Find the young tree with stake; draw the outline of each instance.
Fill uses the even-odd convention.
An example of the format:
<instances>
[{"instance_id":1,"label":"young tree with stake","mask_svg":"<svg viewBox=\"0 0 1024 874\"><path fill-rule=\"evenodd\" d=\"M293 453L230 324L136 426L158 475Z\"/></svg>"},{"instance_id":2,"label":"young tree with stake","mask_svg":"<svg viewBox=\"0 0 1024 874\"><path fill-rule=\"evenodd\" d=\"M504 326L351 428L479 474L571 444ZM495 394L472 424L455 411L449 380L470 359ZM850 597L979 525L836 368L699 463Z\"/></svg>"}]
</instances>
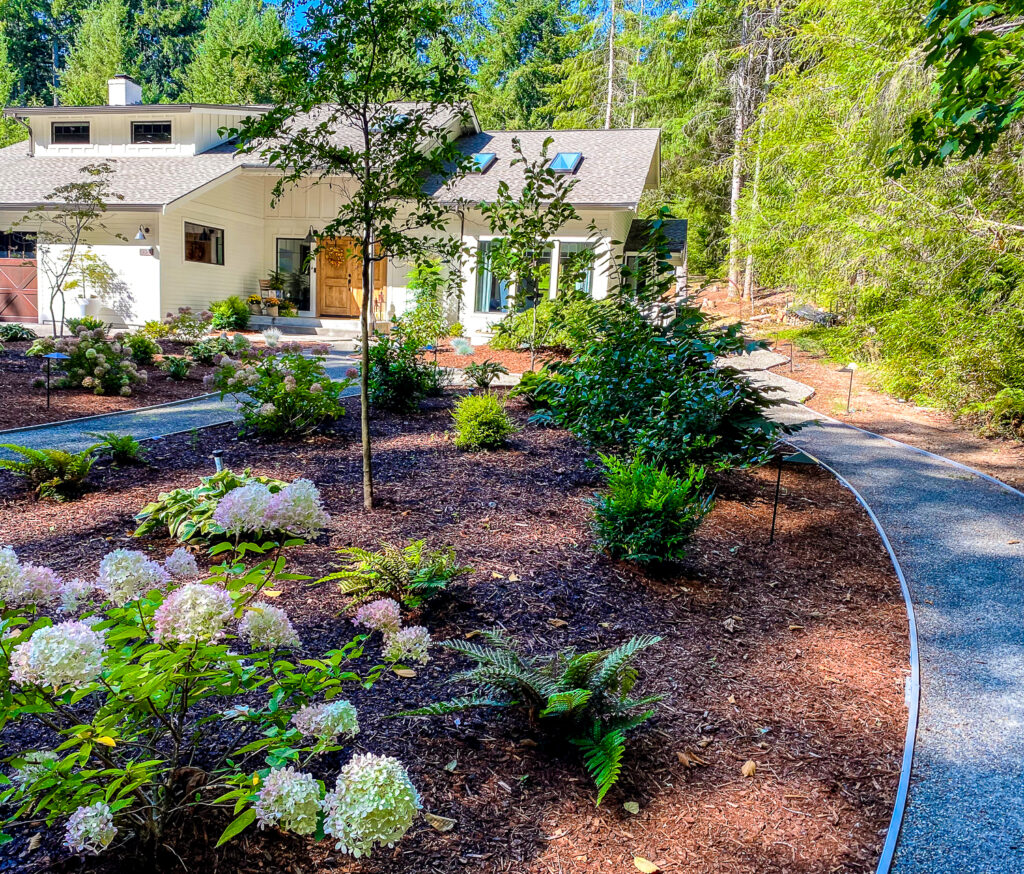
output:
<instances>
[{"instance_id":1,"label":"young tree with stake","mask_svg":"<svg viewBox=\"0 0 1024 874\"><path fill-rule=\"evenodd\" d=\"M435 0L324 0L305 12L307 22L293 50L283 59L267 56L266 63L282 62L277 104L261 117L247 119L237 131L243 152L259 154L282 173L274 189L275 202L289 188L308 182L329 186L338 193L338 212L316 235L319 245L336 236L353 238L362 261L362 299L360 303L361 365L360 383L364 507L374 508L368 396L370 313L375 263L391 258L416 261L426 253L445 253L462 243L448 232L449 210L432 179L449 184L468 170L468 159L449 138L438 135L438 126L448 113L467 112L468 77L453 30L451 8Z\"/></svg>"}]
</instances>

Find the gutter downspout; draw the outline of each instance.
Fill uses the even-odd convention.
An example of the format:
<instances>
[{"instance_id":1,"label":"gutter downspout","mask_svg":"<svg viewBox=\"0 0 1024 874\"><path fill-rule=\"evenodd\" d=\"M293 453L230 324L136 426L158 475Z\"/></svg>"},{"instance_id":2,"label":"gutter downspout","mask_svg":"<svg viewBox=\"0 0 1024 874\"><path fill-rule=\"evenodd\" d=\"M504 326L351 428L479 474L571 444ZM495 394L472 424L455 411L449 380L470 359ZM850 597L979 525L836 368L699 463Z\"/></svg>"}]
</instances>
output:
<instances>
[{"instance_id":1,"label":"gutter downspout","mask_svg":"<svg viewBox=\"0 0 1024 874\"><path fill-rule=\"evenodd\" d=\"M29 149L28 153L29 157L34 157L34 133L27 119L16 114L11 116L15 121L25 127L29 136Z\"/></svg>"}]
</instances>

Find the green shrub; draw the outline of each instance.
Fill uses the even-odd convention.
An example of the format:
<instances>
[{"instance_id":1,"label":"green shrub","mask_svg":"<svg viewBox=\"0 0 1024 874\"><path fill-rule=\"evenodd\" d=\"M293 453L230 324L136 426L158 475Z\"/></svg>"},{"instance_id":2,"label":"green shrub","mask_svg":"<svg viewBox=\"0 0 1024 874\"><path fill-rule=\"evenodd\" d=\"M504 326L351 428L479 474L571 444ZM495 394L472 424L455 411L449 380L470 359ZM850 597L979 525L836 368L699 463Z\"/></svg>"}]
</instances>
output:
<instances>
[{"instance_id":1,"label":"green shrub","mask_svg":"<svg viewBox=\"0 0 1024 874\"><path fill-rule=\"evenodd\" d=\"M415 411L424 397L435 392L443 378L437 371L436 365L424 362L419 357L420 347L415 338L400 326L390 334L380 336L371 343L369 351L369 396L371 404L378 409L407 412Z\"/></svg>"},{"instance_id":2,"label":"green shrub","mask_svg":"<svg viewBox=\"0 0 1024 874\"><path fill-rule=\"evenodd\" d=\"M164 339L170 337L172 333L171 326L164 321L151 320L144 323L137 333L152 340ZM169 313L167 317L170 320L173 316Z\"/></svg>"},{"instance_id":3,"label":"green shrub","mask_svg":"<svg viewBox=\"0 0 1024 874\"><path fill-rule=\"evenodd\" d=\"M162 347L152 339L141 331L122 334L118 339L129 349L133 361L138 365L143 366L152 365L155 360L155 356L163 353Z\"/></svg>"},{"instance_id":4,"label":"green shrub","mask_svg":"<svg viewBox=\"0 0 1024 874\"><path fill-rule=\"evenodd\" d=\"M67 328L73 335L77 335L81 330L92 331L102 331L105 335L110 328L103 320L93 316L69 317L65 322Z\"/></svg>"},{"instance_id":5,"label":"green shrub","mask_svg":"<svg viewBox=\"0 0 1024 874\"><path fill-rule=\"evenodd\" d=\"M464 327L461 322L456 322L448 326L446 333L449 338L464 338Z\"/></svg>"},{"instance_id":6,"label":"green shrub","mask_svg":"<svg viewBox=\"0 0 1024 874\"><path fill-rule=\"evenodd\" d=\"M213 365L219 355L237 355L250 349L252 344L243 334L235 334L232 338L220 337L215 337L202 340L191 346L188 351L189 357L198 364Z\"/></svg>"},{"instance_id":7,"label":"green shrub","mask_svg":"<svg viewBox=\"0 0 1024 874\"><path fill-rule=\"evenodd\" d=\"M528 371L522 374L519 381L509 392L510 397L522 397L530 408L538 411L550 409L552 398L558 387L559 383L557 372L543 367L540 371ZM534 419L538 418L535 414Z\"/></svg>"},{"instance_id":8,"label":"green shrub","mask_svg":"<svg viewBox=\"0 0 1024 874\"><path fill-rule=\"evenodd\" d=\"M157 500L144 506L134 518L138 526L133 536L144 536L166 526L169 537L184 542L194 540L212 541L224 538L224 529L213 520L213 516L222 498L235 489L256 483L267 486L274 495L286 486L286 482L268 477L253 475L247 467L240 474L227 469L200 479L200 485L191 489L183 488L160 494ZM257 535L264 532L249 532Z\"/></svg>"},{"instance_id":9,"label":"green shrub","mask_svg":"<svg viewBox=\"0 0 1024 874\"><path fill-rule=\"evenodd\" d=\"M37 334L31 329L23 325L12 323L0 324L0 341L15 342L33 340L37 338Z\"/></svg>"},{"instance_id":10,"label":"green shrub","mask_svg":"<svg viewBox=\"0 0 1024 874\"><path fill-rule=\"evenodd\" d=\"M455 447L465 450L495 449L505 446L508 438L518 430L511 421L501 400L490 394L466 396L458 400L452 413L455 424Z\"/></svg>"},{"instance_id":11,"label":"green shrub","mask_svg":"<svg viewBox=\"0 0 1024 874\"><path fill-rule=\"evenodd\" d=\"M488 645L467 641L447 641L440 645L474 660L476 666L452 676L451 682L471 685L469 695L403 712L403 716L429 716L444 715L481 707L520 707L536 718L557 737L567 738L582 751L586 767L598 788L598 805L619 777L628 732L649 719L655 711L648 708L663 697L656 695L635 699L629 696L640 676L633 664L639 652L661 641L659 637L647 635L633 638L615 649L578 653L569 648L550 656L525 656L515 640L500 631L482 632Z\"/></svg>"},{"instance_id":12,"label":"green shrub","mask_svg":"<svg viewBox=\"0 0 1024 874\"><path fill-rule=\"evenodd\" d=\"M188 378L191 370L191 363L185 356L165 356L160 363L160 368L167 373L168 377L175 381L182 381Z\"/></svg>"},{"instance_id":13,"label":"green shrub","mask_svg":"<svg viewBox=\"0 0 1024 874\"><path fill-rule=\"evenodd\" d=\"M164 322L168 336L182 343L189 344L199 341L210 329L213 317L209 311L194 312L190 306L178 307L177 313L167 313Z\"/></svg>"},{"instance_id":14,"label":"green shrub","mask_svg":"<svg viewBox=\"0 0 1024 874\"><path fill-rule=\"evenodd\" d=\"M69 355L69 360L63 362L64 375L53 382L57 388L83 387L98 395L117 393L123 396L131 395L131 385L146 379L145 371L140 372L131 358L131 350L117 338L107 338L102 329L92 330L81 328L78 336L57 338L38 338L25 353L30 356L42 356L56 351Z\"/></svg>"},{"instance_id":15,"label":"green shrub","mask_svg":"<svg viewBox=\"0 0 1024 874\"><path fill-rule=\"evenodd\" d=\"M536 306L537 334L536 347L580 351L592 340L603 304L580 292L569 292L552 299L545 299ZM494 350L528 348L533 329L533 313L531 309L524 312L510 313L494 326L494 334L489 344Z\"/></svg>"},{"instance_id":16,"label":"green shrub","mask_svg":"<svg viewBox=\"0 0 1024 874\"><path fill-rule=\"evenodd\" d=\"M300 436L334 422L345 413L340 401L342 392L352 384L351 380L333 381L325 370L325 357L329 351L329 346L313 347L307 356L298 343L282 343L276 349L249 347L239 352L236 359L225 358L216 372L207 377L208 384L219 391L222 398L230 393L235 399L244 432L252 432L268 438L280 438Z\"/></svg>"},{"instance_id":17,"label":"green shrub","mask_svg":"<svg viewBox=\"0 0 1024 874\"><path fill-rule=\"evenodd\" d=\"M472 572L472 568L458 565L454 549L428 550L424 540L417 540L402 548L386 544L376 552L354 547L339 550L339 554L350 561L346 567L323 578L320 582L338 581L341 592L352 597L352 605L365 603L383 598L390 598L413 609L443 590L458 578Z\"/></svg>"},{"instance_id":18,"label":"green shrub","mask_svg":"<svg viewBox=\"0 0 1024 874\"><path fill-rule=\"evenodd\" d=\"M243 330L249 325L250 313L248 305L243 299L237 296L232 296L224 300L214 302L209 306L212 313L212 327L218 330Z\"/></svg>"},{"instance_id":19,"label":"green shrub","mask_svg":"<svg viewBox=\"0 0 1024 874\"><path fill-rule=\"evenodd\" d=\"M991 400L968 405L960 411L960 415L981 424L983 432L1002 434L1018 439L1024 438L1024 389L1002 388Z\"/></svg>"},{"instance_id":20,"label":"green shrub","mask_svg":"<svg viewBox=\"0 0 1024 874\"><path fill-rule=\"evenodd\" d=\"M509 371L501 363L486 359L482 362L474 362L467 365L464 369L465 373L477 388L488 392L493 381L500 375L508 375Z\"/></svg>"},{"instance_id":21,"label":"green shrub","mask_svg":"<svg viewBox=\"0 0 1024 874\"><path fill-rule=\"evenodd\" d=\"M448 331L444 310L445 294L450 285L446 272L437 258L424 263L415 265L409 273L408 289L413 295L415 303L413 309L401 318L409 333L420 346L436 346Z\"/></svg>"},{"instance_id":22,"label":"green shrub","mask_svg":"<svg viewBox=\"0 0 1024 874\"><path fill-rule=\"evenodd\" d=\"M686 557L688 544L695 530L712 507L713 496L703 493L706 470L700 467L691 467L684 477L674 476L662 467L648 464L636 456L628 463L614 457L602 455L608 487L592 503L595 509L594 530L598 544L614 558L645 564L680 561Z\"/></svg>"},{"instance_id":23,"label":"green shrub","mask_svg":"<svg viewBox=\"0 0 1024 874\"><path fill-rule=\"evenodd\" d=\"M105 455L116 464L132 464L142 462L148 451L137 439L130 435L122 435L115 432L101 433L92 432L86 435L99 441L93 448L100 454Z\"/></svg>"},{"instance_id":24,"label":"green shrub","mask_svg":"<svg viewBox=\"0 0 1024 874\"><path fill-rule=\"evenodd\" d=\"M95 461L94 446L75 454L56 449L35 449L15 444L0 444L0 448L19 454L23 457L23 461L0 458L0 470L7 470L20 477L27 479L41 498L52 497L60 502L75 496L83 490L85 480Z\"/></svg>"}]
</instances>

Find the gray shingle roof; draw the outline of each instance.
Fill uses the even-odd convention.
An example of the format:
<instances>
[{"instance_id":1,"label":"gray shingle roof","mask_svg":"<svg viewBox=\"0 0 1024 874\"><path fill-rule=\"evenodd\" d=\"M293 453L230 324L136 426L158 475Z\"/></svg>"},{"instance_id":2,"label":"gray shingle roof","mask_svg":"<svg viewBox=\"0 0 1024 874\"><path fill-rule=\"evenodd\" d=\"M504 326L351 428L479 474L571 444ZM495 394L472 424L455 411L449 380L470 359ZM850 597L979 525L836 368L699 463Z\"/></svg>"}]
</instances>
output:
<instances>
[{"instance_id":1,"label":"gray shingle roof","mask_svg":"<svg viewBox=\"0 0 1024 874\"><path fill-rule=\"evenodd\" d=\"M462 137L460 144L465 153L494 152L498 159L484 174L471 173L445 191L442 197L478 203L495 199L499 181L506 181L515 196L522 180L522 168L509 165L515 156L511 141L517 137L528 160L538 157L545 139L551 137L554 141L547 151L550 158L559 152L581 152L583 157L572 177L578 180L570 199L576 205L627 205L633 208L639 202L652 166L658 155L660 131L653 129L624 129L614 130L493 131Z\"/></svg>"},{"instance_id":2,"label":"gray shingle roof","mask_svg":"<svg viewBox=\"0 0 1024 874\"><path fill-rule=\"evenodd\" d=\"M67 157L62 156L30 157L27 153L27 141L0 149L0 207L23 207L41 204L56 186L85 179L80 169L88 164L107 163L114 169L110 187L125 199L113 205L119 208L133 206L154 207L166 204L213 180L243 163L230 146L221 146L195 156L101 158L93 156Z\"/></svg>"},{"instance_id":3,"label":"gray shingle roof","mask_svg":"<svg viewBox=\"0 0 1024 874\"><path fill-rule=\"evenodd\" d=\"M661 229L666 239L667 245L670 252L681 252L686 249L687 231L688 223L686 219L669 219L662 222ZM646 241L647 233L651 224L649 220L634 219L631 224L624 248L626 252L638 252Z\"/></svg>"}]
</instances>

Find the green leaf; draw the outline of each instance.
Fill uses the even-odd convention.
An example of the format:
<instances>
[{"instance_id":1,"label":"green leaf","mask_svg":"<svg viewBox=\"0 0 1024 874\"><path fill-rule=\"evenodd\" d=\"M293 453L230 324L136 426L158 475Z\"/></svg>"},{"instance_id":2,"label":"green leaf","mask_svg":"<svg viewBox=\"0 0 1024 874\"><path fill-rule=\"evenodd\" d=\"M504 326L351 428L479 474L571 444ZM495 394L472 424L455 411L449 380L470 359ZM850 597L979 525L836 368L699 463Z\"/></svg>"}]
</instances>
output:
<instances>
[{"instance_id":1,"label":"green leaf","mask_svg":"<svg viewBox=\"0 0 1024 874\"><path fill-rule=\"evenodd\" d=\"M256 817L256 813L254 809L248 808L236 817L225 829L215 846L219 847L232 839L255 821Z\"/></svg>"}]
</instances>

